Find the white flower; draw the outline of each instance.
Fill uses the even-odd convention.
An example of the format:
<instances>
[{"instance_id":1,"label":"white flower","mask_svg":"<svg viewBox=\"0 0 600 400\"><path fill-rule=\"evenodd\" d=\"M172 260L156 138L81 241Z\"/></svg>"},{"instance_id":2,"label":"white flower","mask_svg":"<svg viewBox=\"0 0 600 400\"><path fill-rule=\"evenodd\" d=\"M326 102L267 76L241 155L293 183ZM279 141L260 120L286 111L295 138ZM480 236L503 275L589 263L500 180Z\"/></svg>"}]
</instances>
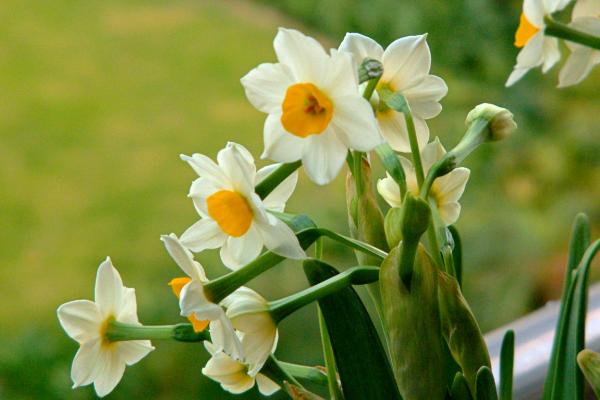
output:
<instances>
[{"instance_id":1,"label":"white flower","mask_svg":"<svg viewBox=\"0 0 600 400\"><path fill-rule=\"evenodd\" d=\"M560 51L558 45L558 39L544 35L545 24L544 17L560 10L568 4L571 0L524 0L520 23L515 35L515 47L522 48L517 57L517 62L513 71L506 82L506 86L510 86L522 78L530 69L542 66L542 72L546 73L554 64L560 60Z\"/></svg>"},{"instance_id":2,"label":"white flower","mask_svg":"<svg viewBox=\"0 0 600 400\"><path fill-rule=\"evenodd\" d=\"M71 377L74 383L73 388L94 383L94 387L98 396L103 397L110 393L122 378L126 365L134 365L154 349L149 340L122 341L110 342L105 336L109 321L113 320L124 323L141 326L138 320L135 290L124 286L117 270L113 266L109 257L98 267L95 289L95 301L83 300L71 301L60 306L57 311L59 322L68 335L79 343L80 347L74 358L71 371Z\"/></svg>"},{"instance_id":3,"label":"white flower","mask_svg":"<svg viewBox=\"0 0 600 400\"><path fill-rule=\"evenodd\" d=\"M571 53L561 70L559 76L559 82L558 87L564 87L574 85L580 82L587 77L591 70L595 65L600 64L600 51L595 49L572 42L566 41ZM571 26L576 29L596 36L600 36L600 0L578 0L573 9Z\"/></svg>"},{"instance_id":4,"label":"white flower","mask_svg":"<svg viewBox=\"0 0 600 400\"><path fill-rule=\"evenodd\" d=\"M224 311L219 305L214 303L206 294L204 290L204 285L208 280L201 264L194 260L190 251L185 248L174 234L160 236L169 254L181 269L187 274L190 279L181 289L179 297L179 304L182 316L188 317L193 315L196 320L201 321L209 320L211 337L220 344L222 348L235 358L238 359L242 357L241 345L235 333L230 321L226 316Z\"/></svg>"},{"instance_id":5,"label":"white flower","mask_svg":"<svg viewBox=\"0 0 600 400\"><path fill-rule=\"evenodd\" d=\"M295 30L280 28L273 44L279 63L273 64L265 63L258 66L241 79L248 99L257 109L268 114L264 128L264 151L262 157L285 163L301 160L309 177L318 184L326 184L336 177L344 164L348 149L368 152L382 142L370 104L359 94L357 71L349 54L333 50L329 56L317 41Z\"/></svg>"},{"instance_id":6,"label":"white flower","mask_svg":"<svg viewBox=\"0 0 600 400\"><path fill-rule=\"evenodd\" d=\"M202 370L204 375L221 384L222 389L235 394L239 394L250 390L256 383L261 394L268 396L280 389L279 385L263 374L259 372L250 373L249 367L245 362L236 360L232 358L224 352L219 350L217 346L207 341L203 342L207 350L212 356ZM244 350L251 350L244 347ZM242 340L244 335L240 335Z\"/></svg>"},{"instance_id":7,"label":"white flower","mask_svg":"<svg viewBox=\"0 0 600 400\"><path fill-rule=\"evenodd\" d=\"M443 176L435 179L430 191L430 195L435 201L441 217L446 225L450 225L456 222L460 214L461 206L458 202L463 193L470 174L470 170L464 167L460 167ZM378 191L390 206L395 207L401 207L401 202L400 193L397 183L388 175L387 177L378 181L377 186ZM422 162L425 176L433 164L442 158L446 151L437 138L434 141L426 145L421 153ZM417 183L415 170L411 162L404 157L400 157L401 162L406 174L408 190L415 195L419 195L419 189Z\"/></svg>"},{"instance_id":8,"label":"white flower","mask_svg":"<svg viewBox=\"0 0 600 400\"><path fill-rule=\"evenodd\" d=\"M244 356L245 362L249 367L249 374L253 374L260 370L270 355L274 352L277 345L278 337L277 325L269 312L267 300L254 291L246 287L242 287L223 300L222 305L227 309L226 314L231 321L234 328L243 333L242 346L244 350Z\"/></svg>"},{"instance_id":9,"label":"white flower","mask_svg":"<svg viewBox=\"0 0 600 400\"><path fill-rule=\"evenodd\" d=\"M262 201L255 192L255 185L265 178L276 166L271 166L257 171L251 154L243 146L230 142L217 155L218 164L202 154L195 154L191 157L182 155L182 159L187 162L201 177L192 183L189 195L202 218L182 234L181 241L188 249L197 252L207 249L221 247L220 253L221 259L226 266L232 269L236 269L251 262L259 255L263 245L273 252L287 258L301 259L306 257L294 233L287 225L266 210L283 211L286 202L294 190L297 180L297 172L291 175Z\"/></svg>"},{"instance_id":10,"label":"white flower","mask_svg":"<svg viewBox=\"0 0 600 400\"><path fill-rule=\"evenodd\" d=\"M393 91L401 92L411 107L420 149L429 141L429 130L425 120L430 119L438 115L442 108L439 102L447 93L448 89L446 84L441 78L429 74L431 63L431 56L425 35L403 37L392 42L385 50L376 42L372 39L357 33L347 33L339 48L340 51L346 51L352 53L356 65L360 65L366 57L382 62L384 71L378 86L385 85ZM394 150L404 152L411 152L404 115L386 107L378 107L376 115L383 136ZM373 100L378 103L377 93L373 94Z\"/></svg>"}]
</instances>

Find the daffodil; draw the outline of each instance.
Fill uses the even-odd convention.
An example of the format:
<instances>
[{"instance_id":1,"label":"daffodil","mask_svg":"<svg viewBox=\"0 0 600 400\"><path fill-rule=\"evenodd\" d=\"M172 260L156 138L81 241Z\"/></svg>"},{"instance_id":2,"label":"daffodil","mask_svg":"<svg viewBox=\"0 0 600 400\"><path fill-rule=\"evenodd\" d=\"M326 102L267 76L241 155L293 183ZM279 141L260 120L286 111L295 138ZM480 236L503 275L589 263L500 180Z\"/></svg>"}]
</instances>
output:
<instances>
[{"instance_id":1,"label":"daffodil","mask_svg":"<svg viewBox=\"0 0 600 400\"><path fill-rule=\"evenodd\" d=\"M250 376L260 370L271 353L273 353L276 347L278 339L277 324L270 314L267 300L251 289L246 287L242 287L223 300L222 305L227 308L226 315L231 321L234 328L243 333L242 346L244 350L244 356L245 362L248 366Z\"/></svg>"},{"instance_id":2,"label":"daffodil","mask_svg":"<svg viewBox=\"0 0 600 400\"><path fill-rule=\"evenodd\" d=\"M568 4L571 0L524 0L522 13L520 19L520 23L515 35L515 46L521 49L517 57L517 62L513 71L506 82L506 86L510 86L519 80L531 69L541 66L544 74L560 60L560 51L558 45L558 39L544 35L545 24L544 17L560 10Z\"/></svg>"},{"instance_id":3,"label":"daffodil","mask_svg":"<svg viewBox=\"0 0 600 400\"><path fill-rule=\"evenodd\" d=\"M285 163L301 160L308 176L318 184L326 184L336 177L344 164L348 149L367 152L376 147L382 140L370 104L359 94L357 71L349 54L333 50L329 55L317 41L295 30L280 28L274 40L274 48L279 62L274 64L268 63L261 64L241 79L248 99L257 109L268 114L264 127L264 150L262 157Z\"/></svg>"},{"instance_id":4,"label":"daffodil","mask_svg":"<svg viewBox=\"0 0 600 400\"><path fill-rule=\"evenodd\" d=\"M429 74L431 63L431 55L426 39L426 35L409 36L398 39L391 43L385 50L373 39L357 33L347 33L339 47L340 51L351 52L356 66L360 65L366 58L374 59L381 62L383 66L383 73L378 84L379 87L385 86L393 91L402 93L411 108L420 149L429 141L429 130L425 120L435 117L440 113L442 108L439 102L447 93L448 89L442 78ZM403 114L378 104L378 99L376 91L372 99L375 104L377 120L383 136L394 150L404 152L411 152L406 124Z\"/></svg>"},{"instance_id":5,"label":"daffodil","mask_svg":"<svg viewBox=\"0 0 600 400\"><path fill-rule=\"evenodd\" d=\"M568 41L565 42L571 52L559 74L559 83L558 87L564 87L574 85L580 82L587 77L594 66L600 63L600 51L592 48ZM580 31L594 35L600 36L600 0L578 0L573 8L572 19L570 26Z\"/></svg>"},{"instance_id":6,"label":"daffodil","mask_svg":"<svg viewBox=\"0 0 600 400\"><path fill-rule=\"evenodd\" d=\"M106 338L106 331L111 320L141 326L138 320L135 290L124 286L117 270L113 266L109 257L98 268L95 287L95 301L83 300L71 301L60 306L57 311L58 318L63 328L69 336L79 343L80 347L74 358L71 371L71 377L74 383L73 388L93 383L97 396L104 397L112 391L122 378L126 365L132 365L139 361L154 349L149 340L142 340L111 342Z\"/></svg>"},{"instance_id":7,"label":"daffodil","mask_svg":"<svg viewBox=\"0 0 600 400\"><path fill-rule=\"evenodd\" d=\"M458 201L463 193L470 174L470 170L463 167L454 168L450 173L436 179L431 187L430 196L434 199L442 219L446 225L450 225L456 222L460 214L461 206ZM378 181L377 186L378 191L390 206L395 207L401 207L401 198L398 186L394 180L388 175L387 177ZM427 174L432 165L443 157L446 151L437 138L434 141L426 145L421 152L421 156L424 172ZM419 192L414 165L407 159L401 156L400 160L406 173L407 183L407 187L411 194L418 196Z\"/></svg>"},{"instance_id":8,"label":"daffodil","mask_svg":"<svg viewBox=\"0 0 600 400\"><path fill-rule=\"evenodd\" d=\"M286 202L294 190L297 180L297 173L292 174L262 201L255 192L255 186L273 170L273 166L257 171L251 154L243 146L230 142L217 155L218 164L202 154L181 157L201 176L191 184L189 196L193 199L195 207L202 218L183 233L180 241L189 249L196 252L211 248L221 248L220 253L221 259L226 266L232 269L237 269L253 260L259 255L263 245L273 252L284 257L301 260L305 255L294 233L287 225L266 210L283 211Z\"/></svg>"},{"instance_id":9,"label":"daffodil","mask_svg":"<svg viewBox=\"0 0 600 400\"><path fill-rule=\"evenodd\" d=\"M178 278L170 283L174 286L179 286L175 290L179 291L179 304L182 316L188 317L193 316L194 329L207 327L202 321L210 321L210 329L211 337L217 337L218 342L233 358L241 358L242 354L241 345L229 320L219 304L215 304L205 292L204 285L208 280L201 264L194 260L191 252L184 247L175 234L160 236L167 251L179 267L187 274L188 278Z\"/></svg>"},{"instance_id":10,"label":"daffodil","mask_svg":"<svg viewBox=\"0 0 600 400\"><path fill-rule=\"evenodd\" d=\"M221 384L222 389L234 394L239 394L248 391L256 384L260 393L266 396L271 395L280 389L279 385L263 374L256 371L251 373L248 365L242 360L237 360L231 357L217 346L211 342L205 341L204 344L211 357L202 371L204 375ZM251 351L251 349L244 347L244 351ZM242 342L244 338L242 333L240 335Z\"/></svg>"}]
</instances>

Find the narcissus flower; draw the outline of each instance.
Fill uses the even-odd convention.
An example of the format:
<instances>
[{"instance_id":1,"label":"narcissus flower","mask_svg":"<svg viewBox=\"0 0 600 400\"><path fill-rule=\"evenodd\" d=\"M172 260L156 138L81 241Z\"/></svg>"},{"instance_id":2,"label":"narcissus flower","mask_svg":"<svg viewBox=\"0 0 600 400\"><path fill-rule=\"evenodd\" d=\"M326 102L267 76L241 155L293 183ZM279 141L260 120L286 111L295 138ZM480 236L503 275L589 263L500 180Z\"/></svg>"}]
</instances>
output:
<instances>
[{"instance_id":1,"label":"narcissus flower","mask_svg":"<svg viewBox=\"0 0 600 400\"><path fill-rule=\"evenodd\" d=\"M71 371L71 377L74 383L73 388L93 383L97 396L104 397L112 391L122 378L126 365L132 365L139 361L154 349L149 340L122 341L110 342L106 336L106 331L111 320L134 325L141 325L138 320L135 290L124 286L117 270L113 266L109 257L98 268L95 287L95 301L83 300L71 301L60 306L57 311L59 322L68 335L79 343L80 347L74 358Z\"/></svg>"},{"instance_id":2,"label":"narcissus flower","mask_svg":"<svg viewBox=\"0 0 600 400\"><path fill-rule=\"evenodd\" d=\"M175 234L160 236L167 251L179 267L187 274L189 278L177 278L170 284L178 286L182 285L179 290L179 304L182 316L189 317L193 316L196 321L193 328L197 329L206 327L205 321L211 321L210 327L211 337L217 337L218 343L222 344L224 350L233 357L237 359L242 357L241 345L230 322L221 306L215 304L205 292L204 285L208 280L201 264L194 260L191 252L184 247Z\"/></svg>"},{"instance_id":3,"label":"narcissus flower","mask_svg":"<svg viewBox=\"0 0 600 400\"><path fill-rule=\"evenodd\" d=\"M433 184L430 191L430 195L435 201L441 217L446 225L450 225L456 222L460 214L461 206L458 201L463 193L470 174L470 170L463 167L454 168L450 173L436 179ZM378 181L377 186L378 191L390 206L395 207L401 207L401 199L399 189L397 183L388 175L387 177ZM446 151L437 138L434 141L426 145L422 151L421 156L424 172L426 175L434 163L442 158ZM408 190L413 194L419 196L419 190L414 167L408 159L401 157L400 159L406 174Z\"/></svg>"},{"instance_id":4,"label":"narcissus flower","mask_svg":"<svg viewBox=\"0 0 600 400\"><path fill-rule=\"evenodd\" d=\"M401 92L409 104L413 115L419 145L420 149L429 141L429 130L425 120L435 117L440 113L442 108L439 102L447 93L448 89L445 83L441 78L429 74L431 63L431 56L425 35L403 37L392 42L385 50L373 39L357 33L347 33L339 48L340 51L350 52L353 56L356 67L367 58L374 59L382 62L384 71L378 86L386 86L393 91ZM374 93L373 101L375 102L377 110L376 114L381 132L386 140L394 150L404 152L411 152L404 115L378 103L377 93Z\"/></svg>"},{"instance_id":5,"label":"narcissus flower","mask_svg":"<svg viewBox=\"0 0 600 400\"><path fill-rule=\"evenodd\" d=\"M558 87L565 87L577 84L587 77L594 66L600 63L600 51L595 49L572 42L566 41L566 44L571 51L571 53L561 70L559 76L559 82ZM573 9L571 26L576 29L593 35L600 36L600 0L578 0Z\"/></svg>"},{"instance_id":6,"label":"narcissus flower","mask_svg":"<svg viewBox=\"0 0 600 400\"><path fill-rule=\"evenodd\" d=\"M254 291L246 287L242 287L223 300L222 305L227 308L226 315L231 321L234 328L243 333L242 346L244 350L244 356L245 362L248 366L250 375L254 374L261 369L267 359L274 351L277 345L278 338L277 325L269 312L267 300Z\"/></svg>"},{"instance_id":7,"label":"narcissus flower","mask_svg":"<svg viewBox=\"0 0 600 400\"><path fill-rule=\"evenodd\" d=\"M291 175L262 201L255 192L255 186L270 173L274 167L268 167L257 172L252 155L242 145L229 143L217 155L218 164L202 154L181 157L201 176L191 184L189 195L202 219L185 231L181 237L181 242L189 249L195 252L199 252L205 249L221 247L220 253L221 259L226 266L232 269L237 269L253 260L259 255L263 245L275 253L287 258L302 259L305 255L294 233L287 225L266 210L283 211L286 202L293 192L297 179L297 172Z\"/></svg>"},{"instance_id":8,"label":"narcissus flower","mask_svg":"<svg viewBox=\"0 0 600 400\"><path fill-rule=\"evenodd\" d=\"M202 370L203 374L213 380L221 384L222 389L234 394L239 394L248 391L256 384L260 393L266 396L271 395L280 389L279 385L263 374L256 371L251 373L248 366L243 360L239 361L232 358L225 352L219 350L219 346L205 340L204 344L206 349L212 356ZM244 346L244 351L251 351L251 349ZM243 334L240 334L241 339L243 342Z\"/></svg>"},{"instance_id":9,"label":"narcissus flower","mask_svg":"<svg viewBox=\"0 0 600 400\"><path fill-rule=\"evenodd\" d=\"M285 163L301 160L309 177L318 184L326 184L336 177L344 164L348 149L368 152L382 142L371 106L359 93L357 71L349 54L335 51L328 55L317 41L295 30L280 28L273 44L279 63L273 64L265 63L250 71L241 81L249 100L257 109L268 114L264 128L264 150L262 157Z\"/></svg>"},{"instance_id":10,"label":"narcissus flower","mask_svg":"<svg viewBox=\"0 0 600 400\"><path fill-rule=\"evenodd\" d=\"M524 0L522 13L520 19L520 23L515 35L515 47L522 48L517 57L517 62L513 71L506 82L506 86L511 86L520 79L531 69L541 66L544 74L560 60L560 51L558 45L558 39L544 35L545 24L544 17L560 10L568 4L571 0Z\"/></svg>"}]
</instances>

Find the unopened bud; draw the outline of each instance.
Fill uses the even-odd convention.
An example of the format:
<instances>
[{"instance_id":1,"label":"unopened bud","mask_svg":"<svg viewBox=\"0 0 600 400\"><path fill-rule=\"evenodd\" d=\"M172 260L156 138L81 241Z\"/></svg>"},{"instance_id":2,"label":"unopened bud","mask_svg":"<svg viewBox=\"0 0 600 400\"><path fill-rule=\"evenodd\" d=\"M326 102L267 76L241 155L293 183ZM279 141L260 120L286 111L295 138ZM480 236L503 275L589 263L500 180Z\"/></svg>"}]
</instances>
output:
<instances>
[{"instance_id":1,"label":"unopened bud","mask_svg":"<svg viewBox=\"0 0 600 400\"><path fill-rule=\"evenodd\" d=\"M492 141L497 141L505 139L509 136L516 130L517 126L512 113L507 109L488 103L482 103L469 112L466 119L466 124L468 127L477 119L483 119L488 121L488 135L487 140Z\"/></svg>"}]
</instances>

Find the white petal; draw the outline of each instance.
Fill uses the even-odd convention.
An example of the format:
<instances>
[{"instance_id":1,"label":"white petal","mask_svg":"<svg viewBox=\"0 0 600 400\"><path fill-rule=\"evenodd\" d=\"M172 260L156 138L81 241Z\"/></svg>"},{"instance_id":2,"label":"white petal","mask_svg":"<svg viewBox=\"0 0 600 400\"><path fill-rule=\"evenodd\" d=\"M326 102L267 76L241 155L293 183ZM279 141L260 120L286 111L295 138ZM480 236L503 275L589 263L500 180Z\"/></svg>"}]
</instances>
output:
<instances>
[{"instance_id":1,"label":"white petal","mask_svg":"<svg viewBox=\"0 0 600 400\"><path fill-rule=\"evenodd\" d=\"M506 88L511 86L523 77L530 69L531 68L519 68L515 67L513 71L510 75L505 84Z\"/></svg>"},{"instance_id":2,"label":"white petal","mask_svg":"<svg viewBox=\"0 0 600 400\"><path fill-rule=\"evenodd\" d=\"M256 382L260 393L265 396L269 396L271 395L280 389L279 385L270 379L266 376L260 373L256 374Z\"/></svg>"},{"instance_id":3,"label":"white petal","mask_svg":"<svg viewBox=\"0 0 600 400\"><path fill-rule=\"evenodd\" d=\"M210 322L209 330L211 334L211 338L213 342L213 351L223 351L236 360L240 360L244 358L244 354L240 340L234 329L230 320L223 312L221 316L217 319Z\"/></svg>"},{"instance_id":4,"label":"white petal","mask_svg":"<svg viewBox=\"0 0 600 400\"><path fill-rule=\"evenodd\" d=\"M294 83L292 73L287 65L263 63L251 71L240 80L244 87L246 95L251 104L262 112L269 113L279 112L288 87Z\"/></svg>"},{"instance_id":5,"label":"white petal","mask_svg":"<svg viewBox=\"0 0 600 400\"><path fill-rule=\"evenodd\" d=\"M442 203L447 203L458 202L464 191L470 174L470 170L464 167L460 167L455 169L448 174L439 178L434 181L435 191L442 199Z\"/></svg>"},{"instance_id":6,"label":"white petal","mask_svg":"<svg viewBox=\"0 0 600 400\"><path fill-rule=\"evenodd\" d=\"M439 212L441 218L447 226L454 224L458 220L460 213L461 209L461 205L457 202L452 202L450 203L446 203L440 206L439 207Z\"/></svg>"},{"instance_id":7,"label":"white petal","mask_svg":"<svg viewBox=\"0 0 600 400\"><path fill-rule=\"evenodd\" d=\"M335 109L332 121L338 138L344 143L346 147L363 152L367 152L373 150L378 145L382 143L382 138L380 134L376 119L370 104L363 98L359 96L343 96L334 99Z\"/></svg>"},{"instance_id":8,"label":"white petal","mask_svg":"<svg viewBox=\"0 0 600 400\"><path fill-rule=\"evenodd\" d=\"M281 122L281 114L271 114L265 119L264 132L264 151L260 158L265 158L284 163L288 163L302 159L302 153L306 139L301 138L285 131Z\"/></svg>"},{"instance_id":9,"label":"white petal","mask_svg":"<svg viewBox=\"0 0 600 400\"><path fill-rule=\"evenodd\" d=\"M542 28L544 26L543 22L544 16L550 10L545 7L544 0L524 0L523 5L523 13L529 22L534 26L538 28ZM550 0L554 2L557 0Z\"/></svg>"},{"instance_id":10,"label":"white petal","mask_svg":"<svg viewBox=\"0 0 600 400\"><path fill-rule=\"evenodd\" d=\"M338 49L344 51L352 53L356 65L360 65L366 57L380 61L382 61L384 49L376 42L372 39L359 33L346 33L346 34Z\"/></svg>"},{"instance_id":11,"label":"white petal","mask_svg":"<svg viewBox=\"0 0 600 400\"><path fill-rule=\"evenodd\" d=\"M196 153L191 156L184 155L180 155L181 159L189 164L198 175L212 181L215 185L220 186L225 182L227 182L227 178L223 172L215 162L205 155Z\"/></svg>"},{"instance_id":12,"label":"white petal","mask_svg":"<svg viewBox=\"0 0 600 400\"><path fill-rule=\"evenodd\" d=\"M319 87L330 97L341 96L360 96L358 81L358 70L354 64L352 57L349 53L332 50L330 61L327 66L326 72ZM338 106L334 103L334 110Z\"/></svg>"},{"instance_id":13,"label":"white petal","mask_svg":"<svg viewBox=\"0 0 600 400\"><path fill-rule=\"evenodd\" d=\"M269 223L265 223L265 221L257 221L257 230L261 236L266 248L274 253L290 259L303 259L307 257L304 251L301 247L297 238L292 229L279 219L274 217L270 219Z\"/></svg>"},{"instance_id":14,"label":"white petal","mask_svg":"<svg viewBox=\"0 0 600 400\"><path fill-rule=\"evenodd\" d=\"M152 351L155 349L151 344L150 340L138 340L134 341L126 341L117 343L118 347L118 351L124 363L129 366L134 364L138 362Z\"/></svg>"},{"instance_id":15,"label":"white petal","mask_svg":"<svg viewBox=\"0 0 600 400\"><path fill-rule=\"evenodd\" d=\"M388 46L383 55L384 72L381 80L392 84L394 90L400 91L407 87L413 86L413 83L419 81L430 72L431 60L430 50L426 41L426 35L419 35L417 36L408 36L396 40Z\"/></svg>"},{"instance_id":16,"label":"white petal","mask_svg":"<svg viewBox=\"0 0 600 400\"><path fill-rule=\"evenodd\" d=\"M573 51L563 66L559 74L559 83L558 87L565 87L577 84L587 77L594 65L594 51L593 49L581 46Z\"/></svg>"},{"instance_id":17,"label":"white petal","mask_svg":"<svg viewBox=\"0 0 600 400\"><path fill-rule=\"evenodd\" d=\"M95 302L103 316L107 316L116 311L120 306L122 299L123 288L124 288L121 278L118 272L113 266L109 256L105 261L101 263L97 272L95 291Z\"/></svg>"},{"instance_id":18,"label":"white petal","mask_svg":"<svg viewBox=\"0 0 600 400\"><path fill-rule=\"evenodd\" d=\"M180 241L183 246L192 251L197 253L207 249L213 249L222 246L225 241L227 236L221 229L215 221L209 218L201 219L186 230L181 236Z\"/></svg>"},{"instance_id":19,"label":"white petal","mask_svg":"<svg viewBox=\"0 0 600 400\"><path fill-rule=\"evenodd\" d=\"M398 185L386 172L387 178L379 179L377 183L377 191L391 207L401 207L401 201L400 190Z\"/></svg>"},{"instance_id":20,"label":"white petal","mask_svg":"<svg viewBox=\"0 0 600 400\"><path fill-rule=\"evenodd\" d=\"M223 170L233 186L234 190L238 191L245 195L254 192L254 184L256 177L256 169L253 158L246 148L233 142L229 142L226 147L219 152L217 157L220 168Z\"/></svg>"},{"instance_id":21,"label":"white petal","mask_svg":"<svg viewBox=\"0 0 600 400\"><path fill-rule=\"evenodd\" d=\"M193 279L192 281L183 286L180 294L179 303L181 311L181 315L186 317L193 315L199 320L216 320L222 317L223 311L219 306L209 301L204 294L204 289L202 283Z\"/></svg>"},{"instance_id":22,"label":"white petal","mask_svg":"<svg viewBox=\"0 0 600 400\"><path fill-rule=\"evenodd\" d=\"M410 152L411 150L405 118L403 113L400 113L393 110L388 110L384 113L379 113L377 116L382 136L390 145L395 150L401 152ZM413 116L413 120L417 137L419 148L423 148L429 139L429 129L425 121L421 118Z\"/></svg>"},{"instance_id":23,"label":"white petal","mask_svg":"<svg viewBox=\"0 0 600 400\"><path fill-rule=\"evenodd\" d=\"M263 246L263 241L254 224L252 224L246 233L239 237L235 237L231 236L227 238L220 251L221 260L223 261L224 265L233 270L239 269L257 258Z\"/></svg>"},{"instance_id":24,"label":"white petal","mask_svg":"<svg viewBox=\"0 0 600 400\"><path fill-rule=\"evenodd\" d=\"M294 192L298 179L298 172L295 171L277 186L262 202L263 206L267 209L280 212L284 212L285 204ZM269 173L275 170L280 165L276 164L272 166L266 167L260 170L258 174L262 171L267 174L267 167L269 172ZM258 178L259 182L263 179ZM274 168L268 168L270 167L276 167Z\"/></svg>"},{"instance_id":25,"label":"white petal","mask_svg":"<svg viewBox=\"0 0 600 400\"><path fill-rule=\"evenodd\" d=\"M442 108L439 102L448 92L447 86L443 79L433 75L429 75L416 85L407 89L403 90L402 94L405 96L410 105L413 115L426 119L432 118L436 116L440 113Z\"/></svg>"},{"instance_id":26,"label":"white petal","mask_svg":"<svg viewBox=\"0 0 600 400\"><path fill-rule=\"evenodd\" d=\"M543 58L545 39L543 32L540 31L533 36L531 38L521 50L517 56L517 63L515 68L533 68L538 66L543 63Z\"/></svg>"},{"instance_id":27,"label":"white petal","mask_svg":"<svg viewBox=\"0 0 600 400\"><path fill-rule=\"evenodd\" d=\"M596 20L600 14L600 1L596 0L578 0L573 8L572 15L572 19L574 20L578 18L585 17L596 17Z\"/></svg>"},{"instance_id":28,"label":"white petal","mask_svg":"<svg viewBox=\"0 0 600 400\"><path fill-rule=\"evenodd\" d=\"M427 174L432 165L439 160L446 154L446 151L437 136L433 141L427 144L421 151L421 158L423 169L425 174Z\"/></svg>"},{"instance_id":29,"label":"white petal","mask_svg":"<svg viewBox=\"0 0 600 400\"><path fill-rule=\"evenodd\" d=\"M139 324L137 313L137 304L135 292L135 289L131 288L124 288L122 295L122 300L119 307L114 310L114 318L120 322L131 324Z\"/></svg>"},{"instance_id":30,"label":"white petal","mask_svg":"<svg viewBox=\"0 0 600 400\"><path fill-rule=\"evenodd\" d=\"M323 76L329 57L321 45L314 39L305 35L298 31L291 29L280 28L274 40L274 48L279 62L289 67L293 73L296 82L309 82L318 83L319 79Z\"/></svg>"},{"instance_id":31,"label":"white petal","mask_svg":"<svg viewBox=\"0 0 600 400\"><path fill-rule=\"evenodd\" d=\"M192 280L206 281L207 279L203 268L200 263L199 263L193 259L192 253L183 246L174 233L169 235L162 235L161 238L167 251L175 262Z\"/></svg>"},{"instance_id":32,"label":"white petal","mask_svg":"<svg viewBox=\"0 0 600 400\"><path fill-rule=\"evenodd\" d=\"M99 339L97 340L91 340L83 344L78 350L74 358L71 369L71 378L73 382L73 388L90 384L95 378L95 373L98 367L98 362L101 357L101 343Z\"/></svg>"},{"instance_id":33,"label":"white petal","mask_svg":"<svg viewBox=\"0 0 600 400\"><path fill-rule=\"evenodd\" d=\"M119 353L107 351L108 358L107 356L102 372L98 374L94 380L94 387L96 392L99 397L103 397L109 394L114 389L121 379L125 370L125 363L120 360Z\"/></svg>"},{"instance_id":34,"label":"white petal","mask_svg":"<svg viewBox=\"0 0 600 400\"><path fill-rule=\"evenodd\" d=\"M242 339L242 346L245 362L249 366L248 374L255 375L263 366L276 347L277 336L278 336L276 327L270 316L266 311L262 313L248 314L237 319L246 319L246 325L251 324L253 331L247 332L241 329L245 333ZM233 322L237 328L238 324L234 320ZM261 329L256 328L257 324ZM261 324L267 326L262 327Z\"/></svg>"},{"instance_id":35,"label":"white petal","mask_svg":"<svg viewBox=\"0 0 600 400\"><path fill-rule=\"evenodd\" d=\"M558 45L559 41L555 38L551 38L545 37L543 43L543 59L542 72L545 73L555 65L560 59L561 54Z\"/></svg>"},{"instance_id":36,"label":"white petal","mask_svg":"<svg viewBox=\"0 0 600 400\"><path fill-rule=\"evenodd\" d=\"M190 187L188 197L192 198L194 206L199 215L203 217L207 217L208 213L207 198L221 190L233 190L233 186L228 182L226 184L218 186L212 181L206 178L202 177L193 181Z\"/></svg>"},{"instance_id":37,"label":"white petal","mask_svg":"<svg viewBox=\"0 0 600 400\"><path fill-rule=\"evenodd\" d=\"M307 143L303 153L302 159L303 165L307 174L312 181L320 185L326 184L332 181L339 173L344 164L347 153L347 148L329 128L322 133L317 135L311 135L306 139Z\"/></svg>"},{"instance_id":38,"label":"white petal","mask_svg":"<svg viewBox=\"0 0 600 400\"><path fill-rule=\"evenodd\" d=\"M99 337L100 328L103 322L103 318L99 311L97 306L94 302L87 300L77 300L63 304L58 308L57 313L60 324L68 335L75 340L81 343L94 337Z\"/></svg>"}]
</instances>

